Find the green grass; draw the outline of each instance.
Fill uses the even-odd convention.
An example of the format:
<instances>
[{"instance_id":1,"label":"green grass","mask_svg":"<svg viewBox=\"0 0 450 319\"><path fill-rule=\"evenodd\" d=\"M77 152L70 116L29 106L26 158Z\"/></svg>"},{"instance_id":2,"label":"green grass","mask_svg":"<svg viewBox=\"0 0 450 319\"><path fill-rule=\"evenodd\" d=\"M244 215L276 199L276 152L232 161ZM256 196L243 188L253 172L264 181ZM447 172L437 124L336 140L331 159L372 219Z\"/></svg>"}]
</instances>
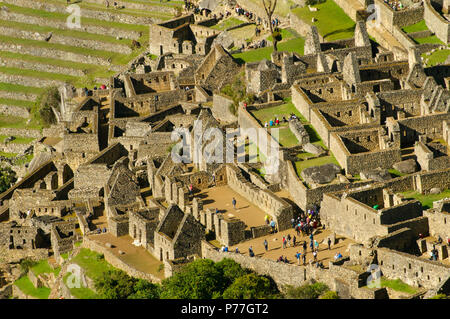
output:
<instances>
[{"instance_id":1,"label":"green grass","mask_svg":"<svg viewBox=\"0 0 450 319\"><path fill-rule=\"evenodd\" d=\"M425 20L422 20L417 23L410 25L406 26L402 28L404 32L409 33L410 33L429 30L428 29L426 25Z\"/></svg>"},{"instance_id":2,"label":"green grass","mask_svg":"<svg viewBox=\"0 0 450 319\"><path fill-rule=\"evenodd\" d=\"M45 90L42 88L32 87L19 85L15 84L5 83L0 82L0 91L6 91L19 93L38 94L42 93Z\"/></svg>"},{"instance_id":3,"label":"green grass","mask_svg":"<svg viewBox=\"0 0 450 319\"><path fill-rule=\"evenodd\" d=\"M283 147L292 147L298 145L298 140L295 136L290 129L285 127L286 128L280 128L279 131L279 136L277 140L275 137L274 137L277 142Z\"/></svg>"},{"instance_id":4,"label":"green grass","mask_svg":"<svg viewBox=\"0 0 450 319\"><path fill-rule=\"evenodd\" d=\"M291 11L290 7L296 4L296 2L292 0L278 0L277 5L275 9L275 13L284 17L286 17ZM264 10L264 8L262 4L262 0L248 0L246 1L252 2L256 4Z\"/></svg>"},{"instance_id":5,"label":"green grass","mask_svg":"<svg viewBox=\"0 0 450 319\"><path fill-rule=\"evenodd\" d=\"M0 115L0 127L13 128L17 128L38 129L42 129L42 126L34 121L32 120L28 125L27 122L28 120L23 118L17 117L12 116Z\"/></svg>"},{"instance_id":6,"label":"green grass","mask_svg":"<svg viewBox=\"0 0 450 319\"><path fill-rule=\"evenodd\" d=\"M211 27L212 29L221 30L225 30L232 27L237 26L243 23L245 23L245 21L240 20L234 17L231 17L222 21L218 24Z\"/></svg>"},{"instance_id":7,"label":"green grass","mask_svg":"<svg viewBox=\"0 0 450 319\"><path fill-rule=\"evenodd\" d=\"M31 269L36 276L37 276L44 273L53 273L57 276L62 268L59 267L55 269L54 269L48 264L48 260L46 259L39 261L36 265L31 268Z\"/></svg>"},{"instance_id":8,"label":"green grass","mask_svg":"<svg viewBox=\"0 0 450 319\"><path fill-rule=\"evenodd\" d=\"M8 8L10 12L18 13L26 15L49 19L62 21L66 21L69 15L70 14L66 14L55 12L48 12L48 11L29 8L8 4L0 2L0 6L4 6ZM114 22L89 18L82 18L81 22L86 25L99 26L108 28L126 30L130 31L145 32L149 32L147 25L128 24L124 23Z\"/></svg>"},{"instance_id":9,"label":"green grass","mask_svg":"<svg viewBox=\"0 0 450 319\"><path fill-rule=\"evenodd\" d=\"M399 279L393 280L389 280L383 277L381 279L381 286L382 288L387 287L400 292L404 292L412 295L413 294L417 293L417 289L414 288L405 283Z\"/></svg>"},{"instance_id":10,"label":"green grass","mask_svg":"<svg viewBox=\"0 0 450 319\"><path fill-rule=\"evenodd\" d=\"M438 194L421 194L415 191L402 192L401 194L406 198L409 199L415 199L420 201L422 205L423 209L428 209L433 207L433 202L440 200L444 198L450 197L450 189L448 189Z\"/></svg>"},{"instance_id":11,"label":"green grass","mask_svg":"<svg viewBox=\"0 0 450 319\"><path fill-rule=\"evenodd\" d=\"M17 159L14 164L18 166L21 166L27 163L31 162L31 160L32 160L34 156L33 154L28 154L30 155L26 155L24 158L20 159Z\"/></svg>"},{"instance_id":12,"label":"green grass","mask_svg":"<svg viewBox=\"0 0 450 319\"><path fill-rule=\"evenodd\" d=\"M8 158L12 158L18 155L17 153L8 153L0 151L0 156L6 157Z\"/></svg>"},{"instance_id":13,"label":"green grass","mask_svg":"<svg viewBox=\"0 0 450 319\"><path fill-rule=\"evenodd\" d=\"M294 30L290 29L281 29L282 41L285 40L291 39L297 37L298 37L298 35ZM270 35L267 39L267 40L272 42L273 41L273 37Z\"/></svg>"},{"instance_id":14,"label":"green grass","mask_svg":"<svg viewBox=\"0 0 450 319\"><path fill-rule=\"evenodd\" d=\"M234 54L233 57L244 62L256 62L260 61L264 59L271 60L271 55L273 51L273 46L268 47L246 51L241 53ZM295 52L303 56L304 50L304 39L300 37L278 43L278 51L282 51Z\"/></svg>"},{"instance_id":15,"label":"green grass","mask_svg":"<svg viewBox=\"0 0 450 319\"><path fill-rule=\"evenodd\" d=\"M422 38L416 38L412 40L419 44L429 43L432 44L445 44L435 35L431 36Z\"/></svg>"},{"instance_id":16,"label":"green grass","mask_svg":"<svg viewBox=\"0 0 450 319\"><path fill-rule=\"evenodd\" d=\"M49 295L50 295L51 289L46 287L39 288L35 288L29 279L26 275L14 282L14 283L21 291L27 295L29 295L35 297L39 299L48 299Z\"/></svg>"},{"instance_id":17,"label":"green grass","mask_svg":"<svg viewBox=\"0 0 450 319\"><path fill-rule=\"evenodd\" d=\"M388 171L391 175L394 178L403 176L407 175L407 174L399 172L398 170L394 169L389 169Z\"/></svg>"},{"instance_id":18,"label":"green grass","mask_svg":"<svg viewBox=\"0 0 450 319\"><path fill-rule=\"evenodd\" d=\"M79 288L69 288L70 290L71 295L78 299L99 299L99 296L92 290L86 287L81 287ZM66 285L67 285L67 281L68 277L72 274L68 273L64 276L63 280Z\"/></svg>"},{"instance_id":19,"label":"green grass","mask_svg":"<svg viewBox=\"0 0 450 319\"><path fill-rule=\"evenodd\" d=\"M323 36L326 41L335 41L335 40L351 38L354 36L355 22L348 16L345 13L333 0L326 0L326 2L311 6L319 9L317 12L311 12L307 6L300 8L293 9L292 13L296 15L306 23L312 25L313 23L311 22L313 17L318 20L313 24L317 26L319 34Z\"/></svg>"},{"instance_id":20,"label":"green grass","mask_svg":"<svg viewBox=\"0 0 450 319\"><path fill-rule=\"evenodd\" d=\"M85 270L87 276L94 280L102 275L106 271L114 269L110 264L106 262L104 258L100 259L101 255L88 249L83 248L79 251L81 252L73 258L72 261L77 264Z\"/></svg>"},{"instance_id":21,"label":"green grass","mask_svg":"<svg viewBox=\"0 0 450 319\"><path fill-rule=\"evenodd\" d=\"M10 28L18 29L23 30L43 33L47 33L51 32L55 35L65 36L70 37L87 40L93 40L101 42L106 42L116 44L131 45L132 40L128 39L121 39L119 40L112 36L104 35L100 36L96 34L74 30L67 30L44 26L22 23L11 21L0 20L0 26L4 26Z\"/></svg>"},{"instance_id":22,"label":"green grass","mask_svg":"<svg viewBox=\"0 0 450 319\"><path fill-rule=\"evenodd\" d=\"M429 56L425 55L427 54L422 54L422 56L426 62L426 65L429 67L434 66L438 64L444 63L450 54L450 49L447 49L443 50L438 50L433 53Z\"/></svg>"},{"instance_id":23,"label":"green grass","mask_svg":"<svg viewBox=\"0 0 450 319\"><path fill-rule=\"evenodd\" d=\"M33 106L34 103L30 101L22 100L10 99L4 98L0 98L0 104L6 105L15 106L21 107L29 109Z\"/></svg>"},{"instance_id":24,"label":"green grass","mask_svg":"<svg viewBox=\"0 0 450 319\"><path fill-rule=\"evenodd\" d=\"M27 144L31 143L34 139L34 138L27 137L15 136L14 135L15 139L12 141L8 143L23 144ZM5 139L9 137L9 136L4 135L0 135L0 143L4 143Z\"/></svg>"},{"instance_id":25,"label":"green grass","mask_svg":"<svg viewBox=\"0 0 450 319\"><path fill-rule=\"evenodd\" d=\"M333 163L339 166L341 166L339 164L333 155L329 155L331 156L327 156L316 158L311 159L306 161L302 161L294 162L295 167L297 172L297 174L300 178L301 171L305 169L311 167L316 166L320 166L326 164Z\"/></svg>"}]
</instances>

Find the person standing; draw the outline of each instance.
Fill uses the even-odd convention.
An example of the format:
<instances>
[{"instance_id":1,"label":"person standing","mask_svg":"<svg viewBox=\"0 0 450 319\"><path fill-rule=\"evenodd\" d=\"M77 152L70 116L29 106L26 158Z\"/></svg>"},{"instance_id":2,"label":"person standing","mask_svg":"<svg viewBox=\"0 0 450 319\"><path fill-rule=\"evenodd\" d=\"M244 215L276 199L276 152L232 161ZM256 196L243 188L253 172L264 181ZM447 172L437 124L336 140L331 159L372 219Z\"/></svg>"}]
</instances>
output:
<instances>
[{"instance_id":1,"label":"person standing","mask_svg":"<svg viewBox=\"0 0 450 319\"><path fill-rule=\"evenodd\" d=\"M286 247L286 239L284 235L282 238L282 246L284 250Z\"/></svg>"},{"instance_id":2,"label":"person standing","mask_svg":"<svg viewBox=\"0 0 450 319\"><path fill-rule=\"evenodd\" d=\"M250 257L254 257L254 253L251 245L249 248L249 253Z\"/></svg>"},{"instance_id":3,"label":"person standing","mask_svg":"<svg viewBox=\"0 0 450 319\"><path fill-rule=\"evenodd\" d=\"M232 200L232 204L234 209L236 209L236 200L233 196Z\"/></svg>"},{"instance_id":4,"label":"person standing","mask_svg":"<svg viewBox=\"0 0 450 319\"><path fill-rule=\"evenodd\" d=\"M304 265L306 265L306 252L304 252L302 256L303 264Z\"/></svg>"},{"instance_id":5,"label":"person standing","mask_svg":"<svg viewBox=\"0 0 450 319\"><path fill-rule=\"evenodd\" d=\"M303 249L304 253L306 253L307 247L306 241L304 241L303 244Z\"/></svg>"},{"instance_id":6,"label":"person standing","mask_svg":"<svg viewBox=\"0 0 450 319\"><path fill-rule=\"evenodd\" d=\"M328 250L331 250L330 246L331 248L331 238L328 238L328 243L327 241L328 245Z\"/></svg>"},{"instance_id":7,"label":"person standing","mask_svg":"<svg viewBox=\"0 0 450 319\"><path fill-rule=\"evenodd\" d=\"M287 238L287 246L290 247L291 247L291 242L290 244L291 238L290 234L288 234L286 240Z\"/></svg>"},{"instance_id":8,"label":"person standing","mask_svg":"<svg viewBox=\"0 0 450 319\"><path fill-rule=\"evenodd\" d=\"M268 249L268 243L266 239L265 238L263 245L264 244L265 250L267 253Z\"/></svg>"},{"instance_id":9,"label":"person standing","mask_svg":"<svg viewBox=\"0 0 450 319\"><path fill-rule=\"evenodd\" d=\"M317 262L317 251L314 251L313 253L314 261Z\"/></svg>"},{"instance_id":10,"label":"person standing","mask_svg":"<svg viewBox=\"0 0 450 319\"><path fill-rule=\"evenodd\" d=\"M297 246L296 245L296 237L294 234L292 241L293 239L293 247Z\"/></svg>"},{"instance_id":11,"label":"person standing","mask_svg":"<svg viewBox=\"0 0 450 319\"><path fill-rule=\"evenodd\" d=\"M275 229L276 225L274 220L273 219L270 223L270 225L272 229L272 233L275 233Z\"/></svg>"},{"instance_id":12,"label":"person standing","mask_svg":"<svg viewBox=\"0 0 450 319\"><path fill-rule=\"evenodd\" d=\"M315 250L318 251L319 249L319 244L317 240L314 240L314 242Z\"/></svg>"},{"instance_id":13,"label":"person standing","mask_svg":"<svg viewBox=\"0 0 450 319\"><path fill-rule=\"evenodd\" d=\"M300 265L300 261L301 253L300 253L297 251L296 255L295 255L297 259L298 263L298 265Z\"/></svg>"}]
</instances>

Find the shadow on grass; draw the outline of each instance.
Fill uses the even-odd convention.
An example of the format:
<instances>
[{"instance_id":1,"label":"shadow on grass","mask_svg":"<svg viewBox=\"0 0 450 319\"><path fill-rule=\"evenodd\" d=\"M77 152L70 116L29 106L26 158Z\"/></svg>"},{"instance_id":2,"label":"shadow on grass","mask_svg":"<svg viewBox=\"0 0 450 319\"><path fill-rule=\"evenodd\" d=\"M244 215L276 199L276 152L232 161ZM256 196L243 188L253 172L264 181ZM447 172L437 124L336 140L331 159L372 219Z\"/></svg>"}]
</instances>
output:
<instances>
[{"instance_id":1,"label":"shadow on grass","mask_svg":"<svg viewBox=\"0 0 450 319\"><path fill-rule=\"evenodd\" d=\"M356 25L353 26L345 29L341 29L333 31L324 35L323 38L325 39L330 36L333 35L341 33L350 32L354 31L356 26Z\"/></svg>"}]
</instances>

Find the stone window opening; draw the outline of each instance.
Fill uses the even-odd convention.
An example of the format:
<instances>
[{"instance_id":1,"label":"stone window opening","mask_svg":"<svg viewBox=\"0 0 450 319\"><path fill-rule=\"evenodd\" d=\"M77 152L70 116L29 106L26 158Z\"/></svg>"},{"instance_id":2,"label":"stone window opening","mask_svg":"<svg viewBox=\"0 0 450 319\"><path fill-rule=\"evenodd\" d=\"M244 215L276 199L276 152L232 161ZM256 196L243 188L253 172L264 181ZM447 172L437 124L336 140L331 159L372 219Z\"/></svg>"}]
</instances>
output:
<instances>
[{"instance_id":1,"label":"stone window opening","mask_svg":"<svg viewBox=\"0 0 450 319\"><path fill-rule=\"evenodd\" d=\"M411 269L411 264L409 262L409 269Z\"/></svg>"},{"instance_id":2,"label":"stone window opening","mask_svg":"<svg viewBox=\"0 0 450 319\"><path fill-rule=\"evenodd\" d=\"M348 113L348 114L351 118L352 115L352 113L351 109Z\"/></svg>"}]
</instances>

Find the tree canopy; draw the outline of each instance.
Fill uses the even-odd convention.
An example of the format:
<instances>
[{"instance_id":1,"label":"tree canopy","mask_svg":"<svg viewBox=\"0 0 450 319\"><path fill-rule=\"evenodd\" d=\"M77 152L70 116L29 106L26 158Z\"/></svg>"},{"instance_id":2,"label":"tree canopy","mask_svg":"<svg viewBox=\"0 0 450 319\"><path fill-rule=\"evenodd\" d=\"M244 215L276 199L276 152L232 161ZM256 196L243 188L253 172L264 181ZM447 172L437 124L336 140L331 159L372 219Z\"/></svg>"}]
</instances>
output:
<instances>
[{"instance_id":1,"label":"tree canopy","mask_svg":"<svg viewBox=\"0 0 450 319\"><path fill-rule=\"evenodd\" d=\"M16 182L17 178L15 173L12 169L7 167L2 167L4 168L0 168L0 193L2 193L11 187L12 184Z\"/></svg>"}]
</instances>

